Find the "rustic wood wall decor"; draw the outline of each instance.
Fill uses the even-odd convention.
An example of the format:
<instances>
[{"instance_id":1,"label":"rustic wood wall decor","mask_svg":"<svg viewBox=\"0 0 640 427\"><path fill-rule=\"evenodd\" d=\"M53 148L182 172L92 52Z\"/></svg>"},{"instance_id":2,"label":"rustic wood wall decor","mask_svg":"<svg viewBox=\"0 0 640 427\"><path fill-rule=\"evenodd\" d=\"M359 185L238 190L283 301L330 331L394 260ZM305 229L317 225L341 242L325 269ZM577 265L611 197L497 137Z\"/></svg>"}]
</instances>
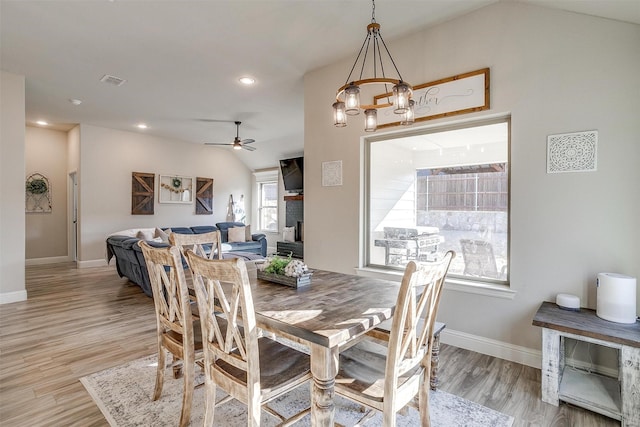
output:
<instances>
[{"instance_id":1,"label":"rustic wood wall decor","mask_svg":"<svg viewBox=\"0 0 640 427\"><path fill-rule=\"evenodd\" d=\"M213 179L208 178L196 177L196 215L213 215Z\"/></svg>"},{"instance_id":2,"label":"rustic wood wall decor","mask_svg":"<svg viewBox=\"0 0 640 427\"><path fill-rule=\"evenodd\" d=\"M490 81L489 68L482 69L418 85L414 86L412 98L415 103L415 122L423 121L484 110L490 109L489 95ZM377 115L378 129L393 126L400 125L400 115L394 114L393 107L379 108ZM387 103L391 93L374 96L374 104L380 104Z\"/></svg>"},{"instance_id":3,"label":"rustic wood wall decor","mask_svg":"<svg viewBox=\"0 0 640 427\"><path fill-rule=\"evenodd\" d=\"M148 173L132 172L132 202L131 215L154 215L154 183L155 173Z\"/></svg>"}]
</instances>

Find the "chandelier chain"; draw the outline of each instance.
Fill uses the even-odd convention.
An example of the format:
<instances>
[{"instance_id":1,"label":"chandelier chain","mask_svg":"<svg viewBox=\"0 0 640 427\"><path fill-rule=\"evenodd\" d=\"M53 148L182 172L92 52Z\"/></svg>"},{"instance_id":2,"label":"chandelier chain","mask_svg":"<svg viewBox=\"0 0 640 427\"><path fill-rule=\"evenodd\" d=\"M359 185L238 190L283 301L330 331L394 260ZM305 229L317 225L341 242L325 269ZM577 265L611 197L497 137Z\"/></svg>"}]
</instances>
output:
<instances>
[{"instance_id":1,"label":"chandelier chain","mask_svg":"<svg viewBox=\"0 0 640 427\"><path fill-rule=\"evenodd\" d=\"M371 22L374 23L376 22L375 15L375 0L372 0L372 15Z\"/></svg>"}]
</instances>

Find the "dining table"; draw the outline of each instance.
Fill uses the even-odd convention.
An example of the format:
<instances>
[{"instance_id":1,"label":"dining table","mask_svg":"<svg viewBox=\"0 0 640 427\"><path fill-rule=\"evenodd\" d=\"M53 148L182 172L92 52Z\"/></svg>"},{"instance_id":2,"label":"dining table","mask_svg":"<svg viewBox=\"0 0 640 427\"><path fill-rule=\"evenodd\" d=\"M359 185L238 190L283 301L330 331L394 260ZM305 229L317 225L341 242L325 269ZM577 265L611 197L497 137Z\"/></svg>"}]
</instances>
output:
<instances>
[{"instance_id":1,"label":"dining table","mask_svg":"<svg viewBox=\"0 0 640 427\"><path fill-rule=\"evenodd\" d=\"M311 426L334 426L335 408L333 399L335 381L338 370L340 347L356 340L373 328L393 316L400 284L397 282L354 275L314 269L310 285L295 288L267 281L250 275L251 287L257 326L279 336L309 347L312 378L311 393Z\"/></svg>"}]
</instances>

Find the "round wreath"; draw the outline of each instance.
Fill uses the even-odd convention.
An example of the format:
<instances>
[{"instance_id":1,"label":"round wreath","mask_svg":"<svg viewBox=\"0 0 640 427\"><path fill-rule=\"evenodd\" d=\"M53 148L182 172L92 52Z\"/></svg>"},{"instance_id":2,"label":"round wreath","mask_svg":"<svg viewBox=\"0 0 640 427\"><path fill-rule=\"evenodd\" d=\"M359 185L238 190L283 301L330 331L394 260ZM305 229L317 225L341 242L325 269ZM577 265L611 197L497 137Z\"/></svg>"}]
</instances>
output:
<instances>
[{"instance_id":1,"label":"round wreath","mask_svg":"<svg viewBox=\"0 0 640 427\"><path fill-rule=\"evenodd\" d=\"M48 187L46 182L44 179L40 179L38 178L39 179L34 179L26 183L26 191L31 193L34 194L43 194L47 192L48 191Z\"/></svg>"},{"instance_id":2,"label":"round wreath","mask_svg":"<svg viewBox=\"0 0 640 427\"><path fill-rule=\"evenodd\" d=\"M182 182L181 178L176 177L172 179L172 184L174 188L179 188L182 186Z\"/></svg>"}]
</instances>

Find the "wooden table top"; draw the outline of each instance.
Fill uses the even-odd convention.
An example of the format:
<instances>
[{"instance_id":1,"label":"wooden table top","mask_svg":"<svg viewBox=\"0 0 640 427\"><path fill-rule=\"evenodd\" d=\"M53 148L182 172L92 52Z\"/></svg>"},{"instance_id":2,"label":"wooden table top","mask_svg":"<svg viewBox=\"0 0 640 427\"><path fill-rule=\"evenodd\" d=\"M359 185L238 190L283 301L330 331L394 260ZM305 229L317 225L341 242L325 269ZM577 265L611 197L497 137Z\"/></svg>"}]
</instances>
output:
<instances>
[{"instance_id":1,"label":"wooden table top","mask_svg":"<svg viewBox=\"0 0 640 427\"><path fill-rule=\"evenodd\" d=\"M305 341L331 348L339 345L365 332L381 322L392 317L398 294L400 284L395 282L320 270L315 270L309 286L298 289L258 279L252 280L252 293L258 326L284 332Z\"/></svg>"},{"instance_id":2,"label":"wooden table top","mask_svg":"<svg viewBox=\"0 0 640 427\"><path fill-rule=\"evenodd\" d=\"M588 308L581 308L578 312L560 309L555 303L549 302L543 302L534 317L532 325L556 330L616 343L633 347L640 347L640 322L637 321L632 324L625 324L613 322L602 319L596 315L596 311Z\"/></svg>"}]
</instances>

